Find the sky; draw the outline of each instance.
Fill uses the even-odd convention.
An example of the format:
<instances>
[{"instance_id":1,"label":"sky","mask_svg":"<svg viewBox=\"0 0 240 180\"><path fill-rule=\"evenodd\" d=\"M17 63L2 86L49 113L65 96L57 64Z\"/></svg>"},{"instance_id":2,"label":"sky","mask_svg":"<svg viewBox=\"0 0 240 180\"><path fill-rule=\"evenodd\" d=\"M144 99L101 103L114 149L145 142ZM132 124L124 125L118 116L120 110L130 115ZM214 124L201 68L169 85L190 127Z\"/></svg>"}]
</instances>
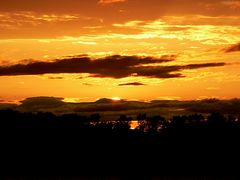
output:
<instances>
[{"instance_id":1,"label":"sky","mask_svg":"<svg viewBox=\"0 0 240 180\"><path fill-rule=\"evenodd\" d=\"M114 97L133 100L147 101L157 99L175 99L179 100L212 98L227 99L240 97L240 79L239 64L240 46L240 0L200 0L196 1L188 0L88 0L84 1L68 0L43 0L39 1L27 0L0 0L0 102L17 102L27 97L44 96L62 97L67 101L92 101L105 97L109 98Z\"/></svg>"}]
</instances>

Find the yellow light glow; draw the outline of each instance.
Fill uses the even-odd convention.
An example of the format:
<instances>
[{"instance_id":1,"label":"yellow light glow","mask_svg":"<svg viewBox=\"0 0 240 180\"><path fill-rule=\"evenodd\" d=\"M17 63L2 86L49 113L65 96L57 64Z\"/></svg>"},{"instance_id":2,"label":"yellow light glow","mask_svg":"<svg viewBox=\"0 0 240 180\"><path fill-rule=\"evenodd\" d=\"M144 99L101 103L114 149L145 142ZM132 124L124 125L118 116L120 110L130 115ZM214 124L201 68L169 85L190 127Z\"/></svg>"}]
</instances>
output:
<instances>
[{"instance_id":1,"label":"yellow light glow","mask_svg":"<svg viewBox=\"0 0 240 180\"><path fill-rule=\"evenodd\" d=\"M135 129L139 126L139 122L136 120L132 121L130 123L130 129L134 130Z\"/></svg>"},{"instance_id":2,"label":"yellow light glow","mask_svg":"<svg viewBox=\"0 0 240 180\"><path fill-rule=\"evenodd\" d=\"M112 97L111 99L114 101L120 101L122 99L119 97Z\"/></svg>"}]
</instances>

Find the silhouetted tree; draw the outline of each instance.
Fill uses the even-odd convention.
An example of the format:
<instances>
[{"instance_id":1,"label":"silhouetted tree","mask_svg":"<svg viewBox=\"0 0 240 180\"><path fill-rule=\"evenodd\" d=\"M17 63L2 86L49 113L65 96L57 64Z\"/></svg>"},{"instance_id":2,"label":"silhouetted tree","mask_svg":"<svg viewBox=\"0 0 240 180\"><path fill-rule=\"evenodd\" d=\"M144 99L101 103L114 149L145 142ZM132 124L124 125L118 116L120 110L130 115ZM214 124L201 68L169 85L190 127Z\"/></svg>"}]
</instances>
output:
<instances>
[{"instance_id":1,"label":"silhouetted tree","mask_svg":"<svg viewBox=\"0 0 240 180\"><path fill-rule=\"evenodd\" d=\"M132 121L133 120L132 117L127 117L129 116L122 114L124 115L120 115L119 119L117 120L122 122L127 121L125 122L129 121Z\"/></svg>"},{"instance_id":2,"label":"silhouetted tree","mask_svg":"<svg viewBox=\"0 0 240 180\"><path fill-rule=\"evenodd\" d=\"M188 118L189 123L192 124L197 124L195 125L199 124L204 121L205 118L204 117L202 114L192 114L194 115L189 115Z\"/></svg>"},{"instance_id":3,"label":"silhouetted tree","mask_svg":"<svg viewBox=\"0 0 240 180\"><path fill-rule=\"evenodd\" d=\"M165 122L165 118L160 116L155 116L147 118L148 129L152 131L158 131L163 128L163 126Z\"/></svg>"},{"instance_id":4,"label":"silhouetted tree","mask_svg":"<svg viewBox=\"0 0 240 180\"><path fill-rule=\"evenodd\" d=\"M147 119L147 117L146 113L139 113L136 118L138 121L142 121Z\"/></svg>"},{"instance_id":5,"label":"silhouetted tree","mask_svg":"<svg viewBox=\"0 0 240 180\"><path fill-rule=\"evenodd\" d=\"M100 122L101 117L100 114L96 113L89 116L91 117L89 118L91 122L95 122L96 123Z\"/></svg>"},{"instance_id":6,"label":"silhouetted tree","mask_svg":"<svg viewBox=\"0 0 240 180\"><path fill-rule=\"evenodd\" d=\"M213 113L209 116L208 117L208 124L212 126L221 126L226 122L226 118L220 113Z\"/></svg>"}]
</instances>

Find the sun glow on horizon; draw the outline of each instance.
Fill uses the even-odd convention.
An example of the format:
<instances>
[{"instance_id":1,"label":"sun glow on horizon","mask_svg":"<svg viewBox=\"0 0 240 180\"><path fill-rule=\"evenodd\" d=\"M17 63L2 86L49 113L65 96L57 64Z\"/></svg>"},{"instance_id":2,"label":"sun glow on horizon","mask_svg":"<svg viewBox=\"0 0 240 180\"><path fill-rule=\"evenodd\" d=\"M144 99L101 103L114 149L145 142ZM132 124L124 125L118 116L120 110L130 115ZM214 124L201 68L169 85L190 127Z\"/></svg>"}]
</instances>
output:
<instances>
[{"instance_id":1,"label":"sun glow on horizon","mask_svg":"<svg viewBox=\"0 0 240 180\"><path fill-rule=\"evenodd\" d=\"M114 101L121 101L121 98L119 97L112 97L111 99Z\"/></svg>"}]
</instances>

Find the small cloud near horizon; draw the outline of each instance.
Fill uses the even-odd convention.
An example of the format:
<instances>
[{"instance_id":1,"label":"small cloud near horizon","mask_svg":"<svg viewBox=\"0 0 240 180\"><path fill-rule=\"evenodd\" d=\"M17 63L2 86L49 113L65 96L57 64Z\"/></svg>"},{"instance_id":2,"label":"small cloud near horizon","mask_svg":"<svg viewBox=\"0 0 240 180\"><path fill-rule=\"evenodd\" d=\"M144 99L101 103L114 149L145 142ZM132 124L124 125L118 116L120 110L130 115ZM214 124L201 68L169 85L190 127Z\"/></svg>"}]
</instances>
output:
<instances>
[{"instance_id":1,"label":"small cloud near horizon","mask_svg":"<svg viewBox=\"0 0 240 180\"><path fill-rule=\"evenodd\" d=\"M139 82L131 82L129 83L124 83L117 85L120 86L142 86L147 85Z\"/></svg>"}]
</instances>

